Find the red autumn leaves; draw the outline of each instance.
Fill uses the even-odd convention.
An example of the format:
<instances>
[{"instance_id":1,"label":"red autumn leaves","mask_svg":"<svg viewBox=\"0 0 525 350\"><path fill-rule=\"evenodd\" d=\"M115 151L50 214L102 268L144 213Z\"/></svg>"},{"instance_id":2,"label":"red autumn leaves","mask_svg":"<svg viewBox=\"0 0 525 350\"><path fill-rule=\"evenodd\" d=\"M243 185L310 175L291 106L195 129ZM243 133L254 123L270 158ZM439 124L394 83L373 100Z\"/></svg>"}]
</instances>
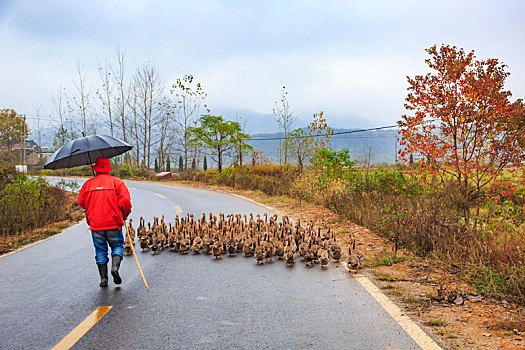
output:
<instances>
[{"instance_id":1,"label":"red autumn leaves","mask_svg":"<svg viewBox=\"0 0 525 350\"><path fill-rule=\"evenodd\" d=\"M408 78L409 92L405 105L410 114L403 115L399 122L401 141L400 159L408 164L411 154L420 168L443 177L451 177L458 182L464 193L478 190L492 180L508 164L520 164L524 157L522 136L525 124L523 118L525 109L521 99L514 102L510 102L511 92L504 89L505 80L509 75L504 64L495 59L477 60L473 50L468 54L454 46L443 45L439 48L433 46L426 50L430 56L426 61L432 73Z\"/></svg>"}]
</instances>

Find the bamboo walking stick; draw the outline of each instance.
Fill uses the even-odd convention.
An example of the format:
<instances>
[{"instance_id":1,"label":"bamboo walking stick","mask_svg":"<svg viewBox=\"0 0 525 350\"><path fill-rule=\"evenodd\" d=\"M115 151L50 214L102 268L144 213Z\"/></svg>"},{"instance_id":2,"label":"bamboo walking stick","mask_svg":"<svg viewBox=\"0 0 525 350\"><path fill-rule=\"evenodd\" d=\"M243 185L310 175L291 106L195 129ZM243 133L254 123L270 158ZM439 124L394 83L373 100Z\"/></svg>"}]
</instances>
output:
<instances>
[{"instance_id":1,"label":"bamboo walking stick","mask_svg":"<svg viewBox=\"0 0 525 350\"><path fill-rule=\"evenodd\" d=\"M133 242L131 241L131 237L130 237L127 223L125 223L126 231L127 236L130 243L131 249L137 265L139 271L146 288L149 293L150 291L150 290L147 283L141 268L136 255L134 248Z\"/></svg>"}]
</instances>

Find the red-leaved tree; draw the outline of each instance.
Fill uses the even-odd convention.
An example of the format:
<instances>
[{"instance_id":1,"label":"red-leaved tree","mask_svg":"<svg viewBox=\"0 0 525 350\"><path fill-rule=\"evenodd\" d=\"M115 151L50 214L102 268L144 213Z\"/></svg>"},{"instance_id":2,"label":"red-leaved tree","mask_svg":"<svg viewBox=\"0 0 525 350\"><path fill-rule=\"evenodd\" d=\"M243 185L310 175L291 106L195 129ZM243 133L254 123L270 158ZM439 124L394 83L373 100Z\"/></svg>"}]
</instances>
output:
<instances>
[{"instance_id":1,"label":"red-leaved tree","mask_svg":"<svg viewBox=\"0 0 525 350\"><path fill-rule=\"evenodd\" d=\"M401 160L408 163L411 157L417 161L422 169L447 179L455 180L464 200L473 200L483 187L495 179L505 166L511 163L520 164L524 157L522 135L525 128L523 117L524 106L521 100L510 102L511 92L504 89L505 80L509 75L504 64L495 59L477 60L473 51L467 53L453 46L443 45L439 48L433 46L426 50L431 57L425 61L432 72L425 75L418 75L413 78L408 77L409 86L405 106L410 114L403 115L399 123L402 147L399 153Z\"/></svg>"}]
</instances>

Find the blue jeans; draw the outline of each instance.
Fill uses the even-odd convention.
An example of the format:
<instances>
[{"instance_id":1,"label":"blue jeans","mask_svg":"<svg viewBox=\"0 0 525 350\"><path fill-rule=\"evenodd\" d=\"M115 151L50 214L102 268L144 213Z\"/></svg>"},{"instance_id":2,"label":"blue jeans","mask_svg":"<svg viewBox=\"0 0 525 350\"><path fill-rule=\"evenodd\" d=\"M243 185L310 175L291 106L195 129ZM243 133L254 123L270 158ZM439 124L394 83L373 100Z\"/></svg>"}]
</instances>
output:
<instances>
[{"instance_id":1,"label":"blue jeans","mask_svg":"<svg viewBox=\"0 0 525 350\"><path fill-rule=\"evenodd\" d=\"M108 263L108 243L112 250L112 255L118 255L123 257L123 251L124 239L122 229L116 230L92 231L92 237L95 249L96 254L95 259L97 264L104 264Z\"/></svg>"}]
</instances>

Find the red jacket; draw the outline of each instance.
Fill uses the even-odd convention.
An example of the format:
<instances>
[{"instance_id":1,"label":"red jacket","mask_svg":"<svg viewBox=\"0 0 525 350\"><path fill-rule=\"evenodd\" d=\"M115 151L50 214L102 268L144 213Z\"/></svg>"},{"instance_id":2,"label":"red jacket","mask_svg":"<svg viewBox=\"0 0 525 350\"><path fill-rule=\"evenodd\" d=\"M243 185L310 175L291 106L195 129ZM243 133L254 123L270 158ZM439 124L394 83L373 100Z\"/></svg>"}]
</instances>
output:
<instances>
[{"instance_id":1,"label":"red jacket","mask_svg":"<svg viewBox=\"0 0 525 350\"><path fill-rule=\"evenodd\" d=\"M116 229L120 229L131 212L130 194L125 184L121 179L105 173L100 173L83 184L78 199L78 204L86 210L86 219L91 231L96 231Z\"/></svg>"}]
</instances>

